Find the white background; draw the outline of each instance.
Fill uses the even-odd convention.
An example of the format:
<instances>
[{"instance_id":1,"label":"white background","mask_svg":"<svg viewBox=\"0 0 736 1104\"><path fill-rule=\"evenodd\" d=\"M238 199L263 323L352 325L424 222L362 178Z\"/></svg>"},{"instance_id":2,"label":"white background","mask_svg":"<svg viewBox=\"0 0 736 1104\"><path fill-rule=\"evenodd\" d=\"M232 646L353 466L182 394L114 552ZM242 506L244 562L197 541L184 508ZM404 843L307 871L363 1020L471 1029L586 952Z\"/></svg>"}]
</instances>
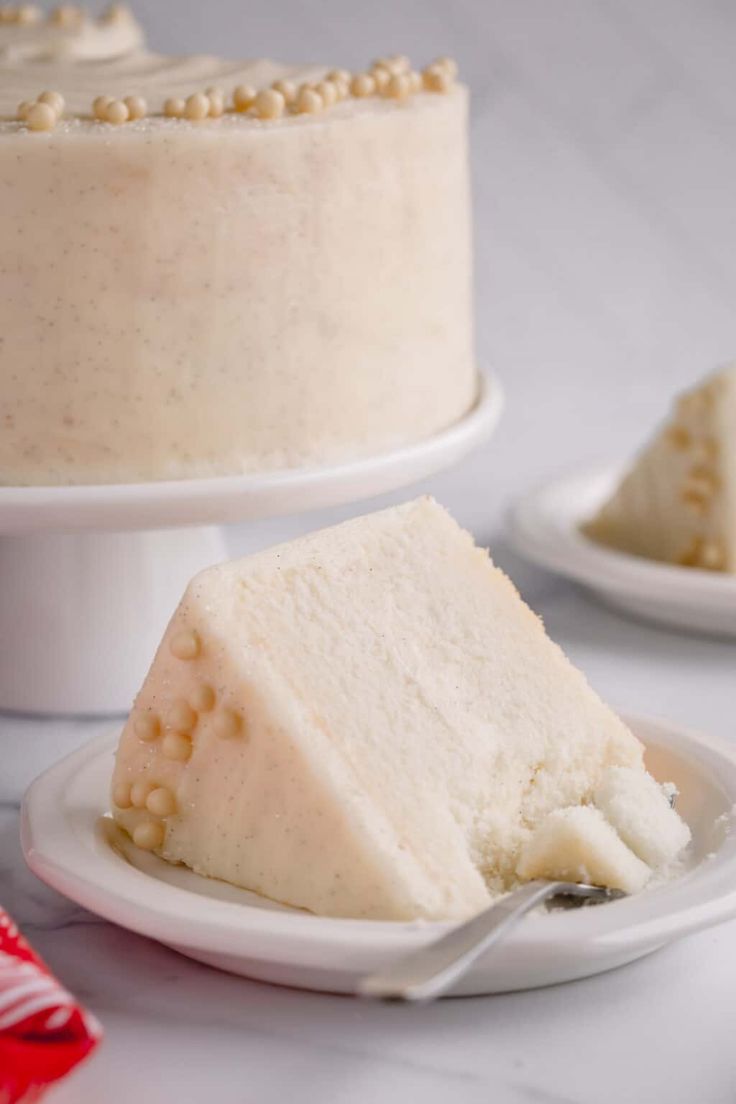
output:
<instances>
[{"instance_id":1,"label":"white background","mask_svg":"<svg viewBox=\"0 0 736 1104\"><path fill-rule=\"evenodd\" d=\"M475 199L478 351L504 379L509 404L496 438L461 467L424 484L490 547L563 646L607 699L625 711L662 715L736 740L736 646L636 624L608 612L567 584L522 564L503 541L503 513L511 497L549 476L594 461L627 457L661 415L672 392L736 353L736 5L724 0L397 0L141 2L137 6L155 47L172 51L208 50L234 56L272 55L358 67L385 52L407 52L420 63L440 53L455 54L474 95L472 134ZM90 917L40 886L23 868L17 845L17 807L23 787L39 769L98 730L99 725L0 720L0 886L2 898L58 973L102 1018L109 1037L99 1056L51 1097L52 1104L201 1104L268 1104L286 1099L352 1104L401 1101L693 1104L732 1104L736 1096L736 924L705 933L614 974L556 989L512 996L451 1002L420 1010L368 1007L343 999L280 990L228 978ZM355 509L232 532L236 552L359 511Z\"/></svg>"}]
</instances>

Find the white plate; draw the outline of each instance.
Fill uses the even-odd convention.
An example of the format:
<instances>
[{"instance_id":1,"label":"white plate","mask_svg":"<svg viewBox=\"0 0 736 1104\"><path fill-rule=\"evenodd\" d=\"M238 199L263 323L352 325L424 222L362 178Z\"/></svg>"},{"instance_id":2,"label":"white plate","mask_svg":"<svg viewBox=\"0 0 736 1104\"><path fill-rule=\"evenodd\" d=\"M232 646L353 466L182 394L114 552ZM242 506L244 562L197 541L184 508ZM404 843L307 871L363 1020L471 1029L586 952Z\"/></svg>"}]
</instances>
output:
<instances>
[{"instance_id":1,"label":"white plate","mask_svg":"<svg viewBox=\"0 0 736 1104\"><path fill-rule=\"evenodd\" d=\"M595 543L581 533L580 524L591 517L614 488L621 476L620 470L599 470L562 478L535 490L520 500L510 513L510 536L518 551L538 564L587 585L604 601L633 615L685 629L736 637L736 576L660 563L609 549Z\"/></svg>"},{"instance_id":2,"label":"white plate","mask_svg":"<svg viewBox=\"0 0 736 1104\"><path fill-rule=\"evenodd\" d=\"M107 796L116 732L97 739L47 771L30 787L23 805L22 842L27 863L43 881L83 906L116 923L157 940L193 958L234 973L281 984L337 992L353 992L357 977L434 938L447 928L442 924L399 923L322 918L285 908L247 892L170 865L134 847L116 829L107 815ZM529 916L498 949L479 961L455 992L459 994L483 994L541 986L591 975L632 961L679 937L736 915L736 839L729 836L730 818L736 799L736 748L652 721L632 720L630 724L647 746L648 766L659 779L674 781L681 791L677 806L694 831L692 868L677 880L605 906Z\"/></svg>"}]
</instances>

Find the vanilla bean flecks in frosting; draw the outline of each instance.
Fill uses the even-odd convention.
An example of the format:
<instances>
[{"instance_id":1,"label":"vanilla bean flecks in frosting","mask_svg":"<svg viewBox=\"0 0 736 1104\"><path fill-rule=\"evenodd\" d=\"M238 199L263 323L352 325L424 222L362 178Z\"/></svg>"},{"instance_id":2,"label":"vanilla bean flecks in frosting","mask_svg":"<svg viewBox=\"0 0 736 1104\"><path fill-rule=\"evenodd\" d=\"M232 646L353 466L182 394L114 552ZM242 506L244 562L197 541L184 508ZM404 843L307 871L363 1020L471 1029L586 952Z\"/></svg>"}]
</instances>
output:
<instances>
[{"instance_id":1,"label":"vanilla bean flecks in frosting","mask_svg":"<svg viewBox=\"0 0 736 1104\"><path fill-rule=\"evenodd\" d=\"M466 90L440 61L433 82L447 87L447 94L435 95L405 58L386 58L364 70L371 95L351 96L349 71L323 66L289 66L266 60L225 61L210 57L173 58L139 50L107 61L36 61L0 65L0 373L0 485L109 483L233 474L336 463L389 451L430 437L460 419L477 399L477 374L472 344ZM163 760L186 763L194 746L188 733L171 730L160 735Z\"/></svg>"},{"instance_id":2,"label":"vanilla bean flecks in frosting","mask_svg":"<svg viewBox=\"0 0 736 1104\"><path fill-rule=\"evenodd\" d=\"M380 59L368 70L351 75L347 70L313 66L289 67L266 60L235 62L204 56L175 58L140 51L104 62L88 62L73 66L60 62L29 61L18 67L0 65L0 116L26 123L30 107L39 99L38 88L51 87L63 91L65 120L95 120L116 125L154 116L200 122L230 114L250 115L253 119L272 120L288 116L314 116L336 108L348 114L358 108L354 101L383 99L401 102L420 92L447 92L455 80L456 65L448 59L438 59L420 73L412 69L408 58ZM347 99L353 102L353 107L341 107ZM57 110L54 127L62 115Z\"/></svg>"},{"instance_id":3,"label":"vanilla bean flecks in frosting","mask_svg":"<svg viewBox=\"0 0 736 1104\"><path fill-rule=\"evenodd\" d=\"M0 5L0 66L21 64L31 61L46 63L57 61L68 64L75 61L100 60L122 56L142 48L144 43L143 31L126 5L114 4L100 15L93 15L77 5L60 5L47 14L34 4L19 5Z\"/></svg>"}]
</instances>

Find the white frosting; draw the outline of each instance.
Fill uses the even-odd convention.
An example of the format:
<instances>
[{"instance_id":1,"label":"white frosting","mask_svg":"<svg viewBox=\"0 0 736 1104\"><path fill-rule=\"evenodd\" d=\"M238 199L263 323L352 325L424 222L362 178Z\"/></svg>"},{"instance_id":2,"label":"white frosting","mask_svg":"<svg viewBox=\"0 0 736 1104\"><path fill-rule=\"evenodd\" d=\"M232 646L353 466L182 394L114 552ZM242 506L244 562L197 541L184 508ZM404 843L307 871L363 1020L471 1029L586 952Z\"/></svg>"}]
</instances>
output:
<instances>
[{"instance_id":1,"label":"white frosting","mask_svg":"<svg viewBox=\"0 0 736 1104\"><path fill-rule=\"evenodd\" d=\"M352 521L242 560L210 569L193 580L174 616L121 738L115 767L116 819L131 834L152 815L144 806L151 785L175 794L178 813L165 819L165 840L156 849L164 858L321 914L399 919L464 917L514 884L521 847L550 811L587 799L608 766L619 764L641 771L641 746L554 645L503 574L436 503L425 499ZM138 729L145 718L160 718L161 734L150 740L150 723ZM138 785L141 806L129 807L129 787ZM178 759L166 750L170 738L181 745ZM207 710L186 712L197 696Z\"/></svg>"},{"instance_id":2,"label":"white frosting","mask_svg":"<svg viewBox=\"0 0 736 1104\"><path fill-rule=\"evenodd\" d=\"M346 100L317 115L291 115L269 122L234 112L198 123L151 116L117 127L90 119L65 118L49 131L32 133L16 120L0 124L0 336L0 390L4 422L0 442L0 483L131 482L319 464L375 453L421 439L455 422L473 405L477 385L472 338L466 90L456 85L446 94L418 93L402 104L376 97ZM172 59L135 53L104 64L0 66L0 108L7 114L45 88L62 92L69 112L89 111L95 95L142 94L157 111L166 97L245 82L261 87L280 77L317 78L326 67L299 69L265 61L234 63L203 57Z\"/></svg>"},{"instance_id":3,"label":"white frosting","mask_svg":"<svg viewBox=\"0 0 736 1104\"><path fill-rule=\"evenodd\" d=\"M0 67L38 66L36 72L43 77L44 70L58 82L71 62L117 58L142 48L144 40L143 32L129 10L122 7L115 18L93 17L83 11L68 24L57 23L46 17L30 23L0 22ZM17 84L24 84L22 75L17 73ZM8 87L0 76L3 88Z\"/></svg>"}]
</instances>

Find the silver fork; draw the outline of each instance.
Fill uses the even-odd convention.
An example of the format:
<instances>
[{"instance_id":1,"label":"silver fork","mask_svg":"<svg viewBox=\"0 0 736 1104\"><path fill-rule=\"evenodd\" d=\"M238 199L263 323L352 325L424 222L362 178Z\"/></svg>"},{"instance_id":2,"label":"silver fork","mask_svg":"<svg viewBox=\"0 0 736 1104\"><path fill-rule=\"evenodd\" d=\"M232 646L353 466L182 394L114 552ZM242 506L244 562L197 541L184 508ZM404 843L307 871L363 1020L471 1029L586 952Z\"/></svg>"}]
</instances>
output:
<instances>
[{"instance_id":1,"label":"silver fork","mask_svg":"<svg viewBox=\"0 0 736 1104\"><path fill-rule=\"evenodd\" d=\"M365 977L358 983L357 994L367 998L395 1002L428 1002L446 993L480 955L500 941L527 912L545 901L557 898L577 907L588 901L598 903L624 898L628 895L623 891L584 883L544 880L536 880L525 884L465 923L456 927L436 941L421 949L401 957L387 968ZM673 786L666 796L672 809L676 806L678 790Z\"/></svg>"},{"instance_id":2,"label":"silver fork","mask_svg":"<svg viewBox=\"0 0 736 1104\"><path fill-rule=\"evenodd\" d=\"M546 900L561 898L572 904L609 901L627 896L624 892L588 884L559 881L534 880L519 888L468 921L456 927L429 945L402 957L384 969L362 979L357 986L358 995L379 1000L399 1002L428 1002L446 993L480 955L499 942L526 913Z\"/></svg>"}]
</instances>

